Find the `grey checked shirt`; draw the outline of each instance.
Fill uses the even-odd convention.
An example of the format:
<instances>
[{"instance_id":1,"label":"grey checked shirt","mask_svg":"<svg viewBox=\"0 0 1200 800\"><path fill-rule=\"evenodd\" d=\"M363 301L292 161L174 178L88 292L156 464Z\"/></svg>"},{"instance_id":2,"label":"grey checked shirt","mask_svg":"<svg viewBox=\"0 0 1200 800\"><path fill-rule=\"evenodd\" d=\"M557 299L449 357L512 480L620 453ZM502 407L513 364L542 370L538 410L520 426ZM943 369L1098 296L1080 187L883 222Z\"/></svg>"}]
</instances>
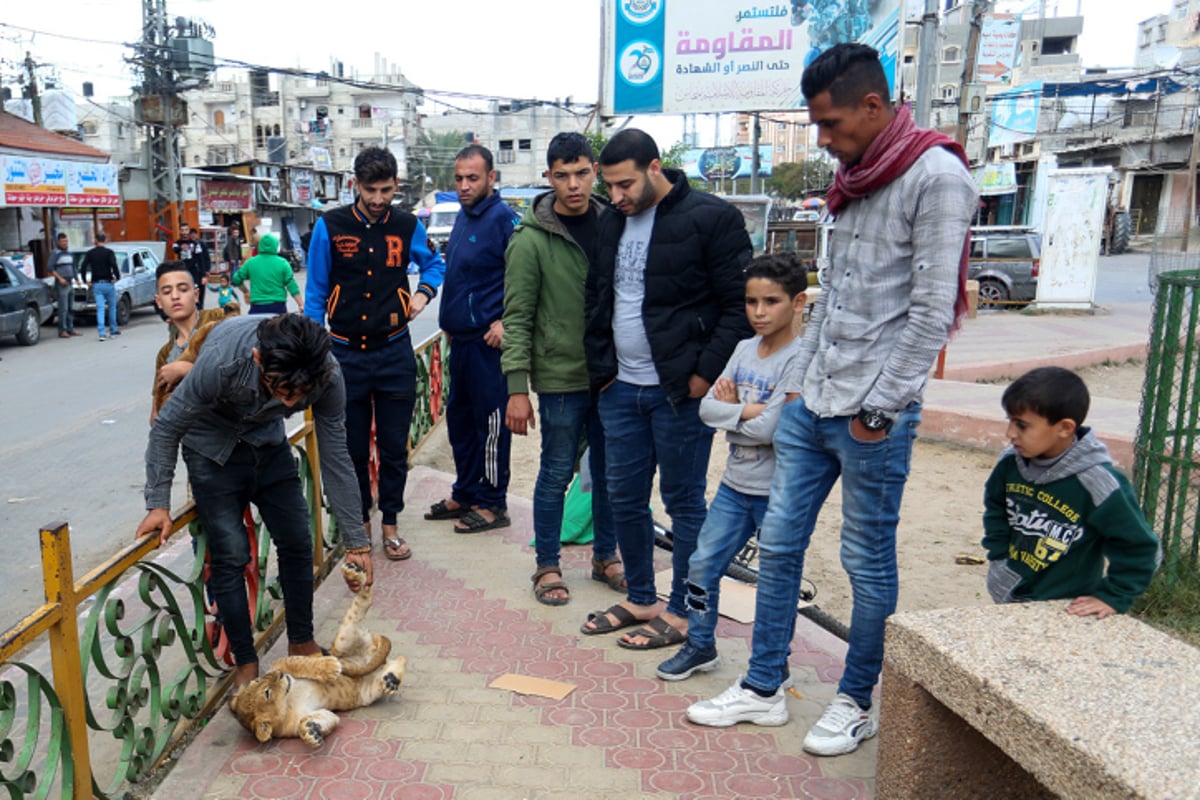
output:
<instances>
[{"instance_id":1,"label":"grey checked shirt","mask_svg":"<svg viewBox=\"0 0 1200 800\"><path fill-rule=\"evenodd\" d=\"M194 365L162 409L151 430L146 455L145 501L147 509L170 508L170 495L180 443L223 466L240 440L252 446L276 445L286 440L284 417L312 406L324 489L329 498L348 548L369 544L361 520L361 502L356 475L346 446L345 413L346 397L342 374L332 354L327 357L334 370L328 382L290 409L267 394L260 384L261 371L253 359L252 349L258 346L257 327L266 318L254 315L230 318L213 328Z\"/></svg>"},{"instance_id":2,"label":"grey checked shirt","mask_svg":"<svg viewBox=\"0 0 1200 800\"><path fill-rule=\"evenodd\" d=\"M802 394L806 407L821 417L854 416L863 406L894 414L921 397L931 366L948 337L953 320L960 259L977 200L976 187L961 161L941 147L926 150L902 176L875 193L850 203L837 218L830 246L830 259L800 350L785 381L786 392Z\"/></svg>"}]
</instances>

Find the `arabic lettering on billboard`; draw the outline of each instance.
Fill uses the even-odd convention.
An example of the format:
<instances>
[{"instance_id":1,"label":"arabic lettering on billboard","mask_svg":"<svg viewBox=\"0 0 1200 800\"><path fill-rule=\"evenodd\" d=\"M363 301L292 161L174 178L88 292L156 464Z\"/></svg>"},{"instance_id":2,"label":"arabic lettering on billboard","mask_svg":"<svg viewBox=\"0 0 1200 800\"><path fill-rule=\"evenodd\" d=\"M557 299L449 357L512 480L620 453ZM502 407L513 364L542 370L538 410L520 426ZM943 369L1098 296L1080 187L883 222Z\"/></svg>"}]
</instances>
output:
<instances>
[{"instance_id":1,"label":"arabic lettering on billboard","mask_svg":"<svg viewBox=\"0 0 1200 800\"><path fill-rule=\"evenodd\" d=\"M120 206L117 169L114 165L72 161L63 159L16 156L1 156L0 161L0 176L2 180L3 206L48 206L85 208Z\"/></svg>"},{"instance_id":2,"label":"arabic lettering on billboard","mask_svg":"<svg viewBox=\"0 0 1200 800\"><path fill-rule=\"evenodd\" d=\"M604 104L605 114L646 113L691 113L780 110L803 107L800 79L805 67L822 52L837 43L858 41L875 47L894 86L900 37L900 0L801 0L763 5L727 0L711 0L702 4L680 0L607 0L605 21L608 46Z\"/></svg>"},{"instance_id":3,"label":"arabic lettering on billboard","mask_svg":"<svg viewBox=\"0 0 1200 800\"><path fill-rule=\"evenodd\" d=\"M753 151L751 146L736 146L685 150L682 156L682 168L688 178L710 181L728 179L747 178L751 176L753 159ZM772 146L760 144L758 176L769 177L772 173Z\"/></svg>"},{"instance_id":4,"label":"arabic lettering on billboard","mask_svg":"<svg viewBox=\"0 0 1200 800\"><path fill-rule=\"evenodd\" d=\"M200 180L199 204L201 209L224 213L237 213L254 209L253 190L253 184L235 181L215 180Z\"/></svg>"},{"instance_id":5,"label":"arabic lettering on billboard","mask_svg":"<svg viewBox=\"0 0 1200 800\"><path fill-rule=\"evenodd\" d=\"M988 139L989 146L1003 146L1030 139L1036 135L1038 126L1038 117L1043 84L1040 80L993 95L992 101L992 113Z\"/></svg>"},{"instance_id":6,"label":"arabic lettering on billboard","mask_svg":"<svg viewBox=\"0 0 1200 800\"><path fill-rule=\"evenodd\" d=\"M1011 84L1012 72L1016 63L1020 37L1021 22L1019 16L1008 14L989 14L984 17L980 35L976 71L978 81L987 84Z\"/></svg>"}]
</instances>

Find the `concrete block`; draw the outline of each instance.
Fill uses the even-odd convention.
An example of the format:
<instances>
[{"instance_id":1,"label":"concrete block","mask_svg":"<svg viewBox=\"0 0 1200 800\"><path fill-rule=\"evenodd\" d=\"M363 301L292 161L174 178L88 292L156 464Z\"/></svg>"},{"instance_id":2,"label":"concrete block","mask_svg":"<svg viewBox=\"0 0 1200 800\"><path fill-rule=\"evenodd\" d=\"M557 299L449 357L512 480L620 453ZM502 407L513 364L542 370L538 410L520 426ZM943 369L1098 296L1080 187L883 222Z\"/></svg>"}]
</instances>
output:
<instances>
[{"instance_id":1,"label":"concrete block","mask_svg":"<svg viewBox=\"0 0 1200 800\"><path fill-rule=\"evenodd\" d=\"M974 796L960 793L962 781L982 783L994 772L1012 775L1007 756L1052 794L1066 798L1200 798L1200 709L1193 700L1200 695L1200 651L1123 614L1103 620L1068 616L1063 601L901 613L888 620L878 781L879 797ZM947 783L947 791L929 791L926 787L940 778ZM982 737L976 737L951 717L957 717Z\"/></svg>"}]
</instances>

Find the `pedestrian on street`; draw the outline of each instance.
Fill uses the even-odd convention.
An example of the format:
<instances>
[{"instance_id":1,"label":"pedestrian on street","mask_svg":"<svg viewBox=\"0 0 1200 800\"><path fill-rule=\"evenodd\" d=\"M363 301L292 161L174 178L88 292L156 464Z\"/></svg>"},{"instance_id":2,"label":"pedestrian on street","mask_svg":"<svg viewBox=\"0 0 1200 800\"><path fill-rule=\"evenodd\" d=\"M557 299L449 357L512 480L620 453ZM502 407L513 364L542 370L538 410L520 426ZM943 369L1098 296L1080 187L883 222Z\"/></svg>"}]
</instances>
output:
<instances>
[{"instance_id":1,"label":"pedestrian on street","mask_svg":"<svg viewBox=\"0 0 1200 800\"><path fill-rule=\"evenodd\" d=\"M242 262L242 243L239 229L236 224L229 227L227 240L222 252L222 257L225 262L226 271L231 274L239 268Z\"/></svg>"},{"instance_id":2,"label":"pedestrian on street","mask_svg":"<svg viewBox=\"0 0 1200 800\"><path fill-rule=\"evenodd\" d=\"M892 106L888 81L875 49L859 44L839 44L823 52L804 72L801 85L820 144L841 163L826 199L836 221L826 279L783 389L789 395L774 438L776 469L759 537L759 576L751 658L746 675L717 697L691 705L686 716L694 723L723 727L742 721L779 726L789 721L784 684L806 551L821 507L839 476L842 482L841 562L849 578L853 599L848 649L836 696L803 740L804 750L824 757L852 752L879 729L872 696L883 662L885 620L895 609L898 589L896 530L927 378L936 356L965 312L968 228L978 198L962 147L942 133L916 128L906 108Z\"/></svg>"},{"instance_id":3,"label":"pedestrian on street","mask_svg":"<svg viewBox=\"0 0 1200 800\"><path fill-rule=\"evenodd\" d=\"M398 533L397 518L403 510L407 477L409 432L415 404L417 369L409 325L436 295L446 268L440 257L426 246L426 233L415 216L392 206L398 186L398 164L390 150L372 146L359 152L354 161L356 196L354 204L333 209L316 222L309 245L306 315L321 324L328 318L333 353L341 366L347 393L346 430L349 450L355 469L362 501L361 516L369 540L372 495L369 455L373 422L379 455L378 498L385 555L393 561L411 558L412 550ZM421 267L417 290L411 293L407 269L411 260Z\"/></svg>"},{"instance_id":4,"label":"pedestrian on street","mask_svg":"<svg viewBox=\"0 0 1200 800\"><path fill-rule=\"evenodd\" d=\"M340 369L330 350L329 336L319 324L299 314L282 314L274 317L244 316L225 321L211 331L192 368L163 407L150 433L146 457L145 501L148 513L136 530L136 537L157 533L163 545L171 530L170 493L181 445L196 510L208 538L212 568L209 584L235 659L235 686L244 686L259 675L244 574L251 555L242 516L248 503L254 503L274 543L285 608L289 655L320 655L323 649L313 640L313 545L307 501L282 418L311 406L313 411L323 483L346 543L346 561L363 569L365 586L373 582L370 549L365 530L355 523L362 505L345 438L345 390ZM361 588L358 580L345 576L351 592Z\"/></svg>"},{"instance_id":5,"label":"pedestrian on street","mask_svg":"<svg viewBox=\"0 0 1200 800\"><path fill-rule=\"evenodd\" d=\"M81 335L75 329L74 300L74 281L76 274L74 256L69 251L69 241L66 233L59 233L56 238L57 250L53 253L50 266L56 283L58 334L60 338L68 338Z\"/></svg>"},{"instance_id":6,"label":"pedestrian on street","mask_svg":"<svg viewBox=\"0 0 1200 800\"><path fill-rule=\"evenodd\" d=\"M685 600L689 561L706 514L705 489L713 431L699 418L700 401L722 372L738 342L753 333L746 317L744 270L753 254L743 215L727 201L691 189L683 172L663 167L655 140L639 129L626 129L615 135L600 154L602 174L617 212L603 215L596 236L596 256L588 277L586 301L586 356L591 385L599 394L599 409L605 435L609 497L628 583L626 600L590 615L580 630L586 635L603 634L639 625L619 638L618 645L632 649L658 648L685 642L688 622ZM672 523L674 575L667 604L660 612L654 574L654 527L648 501L657 468L663 501Z\"/></svg>"},{"instance_id":7,"label":"pedestrian on street","mask_svg":"<svg viewBox=\"0 0 1200 800\"><path fill-rule=\"evenodd\" d=\"M304 301L290 265L287 260L278 255L279 239L271 233L261 236L258 254L247 260L232 276L232 283L238 287L249 280L249 314L275 314L287 312L287 296L292 296L299 310L304 310ZM205 293L202 289L201 300Z\"/></svg>"},{"instance_id":8,"label":"pedestrian on street","mask_svg":"<svg viewBox=\"0 0 1200 800\"><path fill-rule=\"evenodd\" d=\"M97 327L100 341L105 341L108 336L118 336L116 283L120 276L117 260L114 252L106 246L107 233L100 229L95 236L96 245L85 254L81 263L81 269L91 287L96 306Z\"/></svg>"},{"instance_id":9,"label":"pedestrian on street","mask_svg":"<svg viewBox=\"0 0 1200 800\"><path fill-rule=\"evenodd\" d=\"M208 282L208 276L212 268L212 260L207 246L202 240L198 229L192 228L189 232L191 247L191 262L190 266L200 291L198 298L198 307L203 310L205 303L206 292L205 288Z\"/></svg>"},{"instance_id":10,"label":"pedestrian on street","mask_svg":"<svg viewBox=\"0 0 1200 800\"><path fill-rule=\"evenodd\" d=\"M461 208L447 244L447 270L439 316L440 327L453 339L449 363L450 390L446 410L447 431L455 460L456 478L450 497L433 504L425 519L456 519L455 533L474 533L510 525L506 496L510 475L511 432L504 424L509 389L501 367L505 262L505 249L520 217L493 191L496 178L491 151L475 143L460 150L455 159L454 179Z\"/></svg>"},{"instance_id":11,"label":"pedestrian on street","mask_svg":"<svg viewBox=\"0 0 1200 800\"><path fill-rule=\"evenodd\" d=\"M596 177L593 150L587 139L579 133L559 133L548 143L546 176L553 190L536 197L512 237L507 248L501 365L507 377L509 397L506 412L506 428L522 436L536 424L528 390L536 390L542 427L539 470L533 499L536 569L532 579L536 600L547 605L565 605L571 596L559 565L564 499L578 460L581 440L587 442L593 486L590 494L593 525L592 577L619 591L626 589L606 487L604 460L604 439L595 397L590 393L583 343L583 318L586 277L599 216L605 205L591 193Z\"/></svg>"}]
</instances>

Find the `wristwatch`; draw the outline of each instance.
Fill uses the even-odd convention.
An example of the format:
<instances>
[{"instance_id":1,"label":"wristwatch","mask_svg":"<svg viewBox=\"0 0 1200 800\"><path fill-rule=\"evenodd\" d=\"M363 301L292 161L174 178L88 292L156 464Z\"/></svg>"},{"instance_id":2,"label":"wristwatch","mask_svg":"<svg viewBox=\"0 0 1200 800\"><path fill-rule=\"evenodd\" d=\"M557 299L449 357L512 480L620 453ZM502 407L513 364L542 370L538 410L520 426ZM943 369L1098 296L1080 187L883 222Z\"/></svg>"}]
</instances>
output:
<instances>
[{"instance_id":1,"label":"wristwatch","mask_svg":"<svg viewBox=\"0 0 1200 800\"><path fill-rule=\"evenodd\" d=\"M890 431L894 421L892 418L880 410L863 407L857 414L857 418L868 431Z\"/></svg>"}]
</instances>

